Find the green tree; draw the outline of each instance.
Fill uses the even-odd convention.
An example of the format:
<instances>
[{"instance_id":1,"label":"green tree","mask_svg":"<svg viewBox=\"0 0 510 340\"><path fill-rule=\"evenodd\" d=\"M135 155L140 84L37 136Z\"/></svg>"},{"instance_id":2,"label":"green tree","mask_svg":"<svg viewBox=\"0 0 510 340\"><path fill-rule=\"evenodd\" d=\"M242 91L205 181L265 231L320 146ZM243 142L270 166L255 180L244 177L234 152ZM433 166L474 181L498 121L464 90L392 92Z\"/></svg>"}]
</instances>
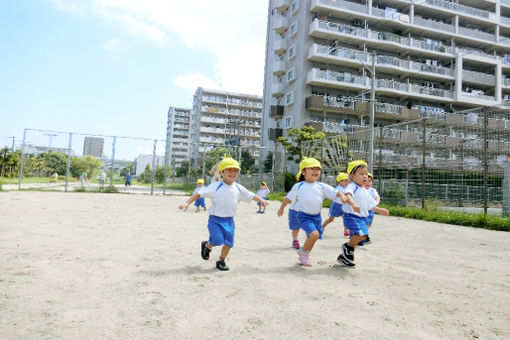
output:
<instances>
[{"instance_id":1,"label":"green tree","mask_svg":"<svg viewBox=\"0 0 510 340\"><path fill-rule=\"evenodd\" d=\"M289 131L289 137L279 137L278 140L285 148L287 152L287 159L290 161L299 162L301 158L301 150L303 142L308 141L325 138L323 137L327 136L322 132L316 132L312 126L304 126L300 128L291 128Z\"/></svg>"},{"instance_id":2,"label":"green tree","mask_svg":"<svg viewBox=\"0 0 510 340\"><path fill-rule=\"evenodd\" d=\"M243 149L241 152L241 173L243 174L250 173L255 163L255 160L249 151L250 150Z\"/></svg>"},{"instance_id":3,"label":"green tree","mask_svg":"<svg viewBox=\"0 0 510 340\"><path fill-rule=\"evenodd\" d=\"M263 163L263 169L264 173L267 173L272 171L273 163L273 154L270 150L267 154L266 158Z\"/></svg>"},{"instance_id":4,"label":"green tree","mask_svg":"<svg viewBox=\"0 0 510 340\"><path fill-rule=\"evenodd\" d=\"M65 173L66 169L67 156L65 154L57 152L46 152L41 154L41 156L45 158L46 165L46 169L49 175L50 174L56 172L61 175Z\"/></svg>"},{"instance_id":5,"label":"green tree","mask_svg":"<svg viewBox=\"0 0 510 340\"><path fill-rule=\"evenodd\" d=\"M0 151L0 177L16 177L19 171L20 153L19 151L11 152L9 148L2 148Z\"/></svg>"},{"instance_id":6,"label":"green tree","mask_svg":"<svg viewBox=\"0 0 510 340\"><path fill-rule=\"evenodd\" d=\"M100 160L90 155L80 157L71 157L70 168L70 172L73 177L79 177L86 170L89 179L94 177L94 172L102 167L102 164Z\"/></svg>"}]
</instances>

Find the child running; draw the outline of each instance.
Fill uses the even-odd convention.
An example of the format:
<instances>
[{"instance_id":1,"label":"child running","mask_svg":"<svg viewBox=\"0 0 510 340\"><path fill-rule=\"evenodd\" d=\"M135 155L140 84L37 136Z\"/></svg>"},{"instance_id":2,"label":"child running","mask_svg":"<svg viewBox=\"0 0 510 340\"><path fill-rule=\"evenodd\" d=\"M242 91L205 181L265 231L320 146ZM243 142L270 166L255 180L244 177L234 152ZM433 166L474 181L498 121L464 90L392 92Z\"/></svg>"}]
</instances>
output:
<instances>
[{"instance_id":1,"label":"child running","mask_svg":"<svg viewBox=\"0 0 510 340\"><path fill-rule=\"evenodd\" d=\"M300 227L306 232L307 238L304 244L297 252L299 256L299 260L302 265L308 267L312 266L309 255L316 241L322 237L321 213L323 201L326 198L333 199L338 196L342 201L346 201L345 195L329 185L317 181L320 177L322 168L320 163L317 159L311 158L304 158L299 165L299 171L296 178L300 182L295 184L284 200L278 212L278 216L282 216L285 206L293 201L297 201L296 205L298 212L296 216ZM352 201L353 209L359 211L359 207Z\"/></svg>"},{"instance_id":2,"label":"child running","mask_svg":"<svg viewBox=\"0 0 510 340\"><path fill-rule=\"evenodd\" d=\"M329 211L329 215L328 219L322 224L323 231L329 223L330 223L337 217L343 216L342 202L341 202L340 198L336 197L331 204ZM349 183L348 174L344 172L340 172L336 179L338 185L336 189L341 192L345 194L345 189ZM349 231L344 225L344 236L349 236Z\"/></svg>"},{"instance_id":3,"label":"child running","mask_svg":"<svg viewBox=\"0 0 510 340\"><path fill-rule=\"evenodd\" d=\"M265 201L267 198L267 196L270 192L266 182L261 182L260 185L260 187L256 194L258 196L264 199ZM257 202L259 209L257 212L258 213L264 214L265 212L265 205L263 205L259 202Z\"/></svg>"},{"instance_id":4,"label":"child running","mask_svg":"<svg viewBox=\"0 0 510 340\"><path fill-rule=\"evenodd\" d=\"M365 187L368 191L372 197L377 203L378 206L380 202L380 197L377 191L373 186L373 176L369 171L368 176L368 178L367 183ZM369 229L370 227L371 229L375 213L373 212L375 211L369 211L369 214L367 218L367 225ZM370 244L371 242L370 236L367 235L367 239L365 240L365 244Z\"/></svg>"},{"instance_id":5,"label":"child running","mask_svg":"<svg viewBox=\"0 0 510 340\"><path fill-rule=\"evenodd\" d=\"M200 207L203 207L203 210L206 211L205 198L203 197L199 197L201 198L197 198L194 204L196 207L196 212L198 212L200 211ZM204 179L197 179L197 181L196 182L197 186L193 192L193 194L197 193L204 185L205 182Z\"/></svg>"},{"instance_id":6,"label":"child running","mask_svg":"<svg viewBox=\"0 0 510 340\"><path fill-rule=\"evenodd\" d=\"M266 206L268 202L248 190L234 181L238 178L240 168L239 164L236 160L226 157L218 165L218 170L223 179L213 183L206 187L203 187L195 193L183 204L179 205L179 209L186 210L192 202L201 197L206 197L212 200L212 204L209 210L208 231L209 229L209 240L201 242L201 257L205 260L209 260L209 255L213 247L223 245L219 258L216 263L216 268L221 271L226 271L230 269L226 264L225 260L230 250L234 245L234 234L235 226L233 218L238 204L241 200L247 202L255 200Z\"/></svg>"},{"instance_id":7,"label":"child running","mask_svg":"<svg viewBox=\"0 0 510 340\"><path fill-rule=\"evenodd\" d=\"M389 213L387 209L377 207L377 203L364 187L368 179L368 171L367 162L360 160L348 162L347 172L351 181L347 187L345 193L347 197L347 204L343 204L344 216L344 224L350 231L350 238L349 242L342 245L342 251L337 259L338 262L350 268L355 267L354 260L354 250L357 245L365 241L368 235L367 220L369 210L372 210L377 213L387 216ZM357 211L350 206L354 203L362 209Z\"/></svg>"}]
</instances>

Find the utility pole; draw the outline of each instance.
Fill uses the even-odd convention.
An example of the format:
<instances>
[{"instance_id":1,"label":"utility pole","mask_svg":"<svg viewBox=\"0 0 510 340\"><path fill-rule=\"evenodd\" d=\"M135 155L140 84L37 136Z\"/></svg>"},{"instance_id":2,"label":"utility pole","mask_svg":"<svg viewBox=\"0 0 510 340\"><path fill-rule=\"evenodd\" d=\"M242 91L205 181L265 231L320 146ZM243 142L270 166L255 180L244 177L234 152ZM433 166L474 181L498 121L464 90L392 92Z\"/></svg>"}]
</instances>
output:
<instances>
[{"instance_id":1,"label":"utility pole","mask_svg":"<svg viewBox=\"0 0 510 340\"><path fill-rule=\"evenodd\" d=\"M369 71L371 72L371 86L370 113L370 129L369 140L368 161L368 167L370 172L373 172L374 148L374 131L375 109L375 67L376 55L375 51L372 55L372 67Z\"/></svg>"}]
</instances>

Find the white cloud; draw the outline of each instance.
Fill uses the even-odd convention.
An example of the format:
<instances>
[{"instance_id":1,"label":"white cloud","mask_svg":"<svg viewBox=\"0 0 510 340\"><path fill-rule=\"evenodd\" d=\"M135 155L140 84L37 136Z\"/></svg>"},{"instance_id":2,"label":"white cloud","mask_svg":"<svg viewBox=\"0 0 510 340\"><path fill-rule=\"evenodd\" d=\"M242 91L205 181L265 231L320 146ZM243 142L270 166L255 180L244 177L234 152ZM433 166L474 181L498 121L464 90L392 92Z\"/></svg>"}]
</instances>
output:
<instances>
[{"instance_id":1,"label":"white cloud","mask_svg":"<svg viewBox=\"0 0 510 340\"><path fill-rule=\"evenodd\" d=\"M174 84L189 91L189 92L194 93L198 86L199 87L215 89L219 88L219 83L211 79L200 73L192 73L185 75L180 75L174 79Z\"/></svg>"},{"instance_id":2,"label":"white cloud","mask_svg":"<svg viewBox=\"0 0 510 340\"><path fill-rule=\"evenodd\" d=\"M119 39L115 38L108 41L103 44L103 49L106 50L110 51L113 50L118 47L119 43Z\"/></svg>"}]
</instances>

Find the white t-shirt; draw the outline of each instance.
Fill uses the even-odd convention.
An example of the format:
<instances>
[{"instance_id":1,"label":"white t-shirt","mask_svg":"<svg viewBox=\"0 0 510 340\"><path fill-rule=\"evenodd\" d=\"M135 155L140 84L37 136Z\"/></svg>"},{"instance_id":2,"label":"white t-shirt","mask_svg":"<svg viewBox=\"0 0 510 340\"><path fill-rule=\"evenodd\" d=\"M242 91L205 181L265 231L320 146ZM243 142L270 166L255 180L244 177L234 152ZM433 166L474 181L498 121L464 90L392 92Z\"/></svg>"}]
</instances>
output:
<instances>
[{"instance_id":1,"label":"white t-shirt","mask_svg":"<svg viewBox=\"0 0 510 340\"><path fill-rule=\"evenodd\" d=\"M353 196L353 200L360 206L360 213L355 212L350 204L346 203L342 204L343 211L346 213L353 214L362 217L368 217L368 211L375 207L377 203L372 197L368 190L360 186L353 182L352 182L346 187L345 194L350 194Z\"/></svg>"},{"instance_id":2,"label":"white t-shirt","mask_svg":"<svg viewBox=\"0 0 510 340\"><path fill-rule=\"evenodd\" d=\"M338 192L338 190L327 184L317 181L313 183L301 182L295 184L287 195L287 198L292 201L298 200L294 209L307 214L314 215L321 213L322 205L325 198L334 199Z\"/></svg>"},{"instance_id":3,"label":"white t-shirt","mask_svg":"<svg viewBox=\"0 0 510 340\"><path fill-rule=\"evenodd\" d=\"M269 190L265 189L259 189L256 194L258 196L262 198L268 197L267 196L268 192L267 191Z\"/></svg>"},{"instance_id":4,"label":"white t-shirt","mask_svg":"<svg viewBox=\"0 0 510 340\"><path fill-rule=\"evenodd\" d=\"M341 192L345 194L345 188L341 185L339 185L335 188L340 192ZM343 204L343 203L340 198L340 197L337 196L336 198L332 201L339 204Z\"/></svg>"},{"instance_id":5,"label":"white t-shirt","mask_svg":"<svg viewBox=\"0 0 510 340\"><path fill-rule=\"evenodd\" d=\"M255 195L251 192L241 185L234 182L231 186L222 181L218 181L210 184L209 186L200 188L197 192L201 197L206 197L212 200L212 204L208 214L220 217L234 217L238 203L241 201L250 202Z\"/></svg>"},{"instance_id":6,"label":"white t-shirt","mask_svg":"<svg viewBox=\"0 0 510 340\"><path fill-rule=\"evenodd\" d=\"M367 189L373 199L375 200L379 197L380 197L376 189L372 187L368 189Z\"/></svg>"}]
</instances>

